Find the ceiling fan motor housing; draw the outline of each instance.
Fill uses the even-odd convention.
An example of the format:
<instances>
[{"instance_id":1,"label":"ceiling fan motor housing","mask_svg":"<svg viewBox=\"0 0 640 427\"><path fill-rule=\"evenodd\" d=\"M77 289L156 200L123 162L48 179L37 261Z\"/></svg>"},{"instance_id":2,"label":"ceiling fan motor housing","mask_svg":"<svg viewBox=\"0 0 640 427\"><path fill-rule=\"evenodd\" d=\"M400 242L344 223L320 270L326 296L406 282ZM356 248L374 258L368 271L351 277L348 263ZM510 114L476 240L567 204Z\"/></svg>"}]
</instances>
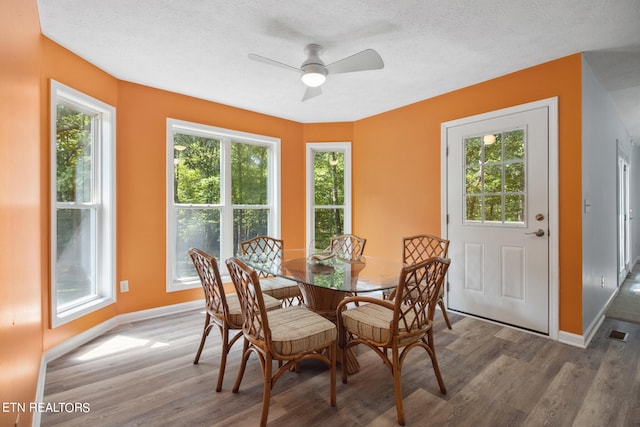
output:
<instances>
[{"instance_id":1,"label":"ceiling fan motor housing","mask_svg":"<svg viewBox=\"0 0 640 427\"><path fill-rule=\"evenodd\" d=\"M322 46L315 44L310 44L305 47L305 53L309 56L302 64L301 69L303 73L302 80L308 87L316 87L323 84L328 74L324 63L319 56L322 51Z\"/></svg>"}]
</instances>

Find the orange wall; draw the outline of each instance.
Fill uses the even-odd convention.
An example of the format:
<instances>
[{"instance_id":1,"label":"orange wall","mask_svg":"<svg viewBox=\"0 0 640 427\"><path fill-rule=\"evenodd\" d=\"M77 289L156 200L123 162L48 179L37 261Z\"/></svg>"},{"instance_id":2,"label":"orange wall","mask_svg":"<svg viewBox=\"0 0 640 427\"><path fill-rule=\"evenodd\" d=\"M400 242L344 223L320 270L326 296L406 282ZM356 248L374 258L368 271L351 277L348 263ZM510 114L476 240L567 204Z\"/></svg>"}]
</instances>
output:
<instances>
[{"instance_id":1,"label":"orange wall","mask_svg":"<svg viewBox=\"0 0 640 427\"><path fill-rule=\"evenodd\" d=\"M440 233L440 124L445 121L558 95L559 99L560 216L560 329L581 335L581 165L576 160L581 154L581 63L578 54L352 123L301 124L118 80L40 35L35 0L5 0L0 7L0 96L0 147L0 228L0 396L3 401L33 401L42 352L118 314L199 299L201 290L165 293L165 130L167 117L282 138L282 236L288 247L303 247L305 231L305 142L353 141L353 231L368 237L367 252L374 255L399 256L402 236L420 232ZM49 278L48 247L49 226L48 129L50 77L117 107L117 280L130 280L130 292L118 295L118 303L53 330L49 328ZM0 425L15 422L15 414L0 413ZM30 414L23 414L23 426L30 423Z\"/></svg>"},{"instance_id":2,"label":"orange wall","mask_svg":"<svg viewBox=\"0 0 640 427\"><path fill-rule=\"evenodd\" d=\"M41 290L47 279L42 267L46 241L43 235L42 185L41 160L46 154L41 151L40 126L40 31L35 1L3 0L0 4L0 374L0 402L34 402L42 351ZM14 425L19 415L22 425L31 425L31 413L12 412L9 408L8 412L0 410L0 426Z\"/></svg>"},{"instance_id":3,"label":"orange wall","mask_svg":"<svg viewBox=\"0 0 640 427\"><path fill-rule=\"evenodd\" d=\"M560 284L560 330L577 334L582 334L581 229L581 58L580 53L547 63L359 121L354 124L353 170L355 231L367 235L367 253L390 257L400 255L401 237L423 232L441 234L440 166L441 123L456 119L555 96L559 97L559 136Z\"/></svg>"},{"instance_id":4,"label":"orange wall","mask_svg":"<svg viewBox=\"0 0 640 427\"><path fill-rule=\"evenodd\" d=\"M282 237L289 246L294 247L304 239L304 185L300 178L303 174L304 145L302 141L302 125L297 123L126 82L120 82L119 89L117 142L118 212L117 256L118 270L118 280L129 280L130 292L119 295L118 308L120 312L129 312L203 298L201 289L166 293L166 247L165 242L166 218L166 119L171 118L281 138L282 182Z\"/></svg>"},{"instance_id":5,"label":"orange wall","mask_svg":"<svg viewBox=\"0 0 640 427\"><path fill-rule=\"evenodd\" d=\"M42 71L41 76L42 98L41 102L42 128L42 148L45 155L42 172L46 172L44 190L44 195L48 210L49 186L49 163L50 93L50 80L53 79L113 106L117 106L118 100L118 80L43 36L42 37ZM44 336L43 344L45 352L56 345L113 317L119 313L117 305L112 305L54 329L50 329L50 311L49 284L48 279L43 285L43 297L42 306L43 314ZM49 275L48 256L49 248L45 247L45 264ZM50 228L47 221L44 232L48 237ZM46 211L47 219L50 213Z\"/></svg>"}]
</instances>

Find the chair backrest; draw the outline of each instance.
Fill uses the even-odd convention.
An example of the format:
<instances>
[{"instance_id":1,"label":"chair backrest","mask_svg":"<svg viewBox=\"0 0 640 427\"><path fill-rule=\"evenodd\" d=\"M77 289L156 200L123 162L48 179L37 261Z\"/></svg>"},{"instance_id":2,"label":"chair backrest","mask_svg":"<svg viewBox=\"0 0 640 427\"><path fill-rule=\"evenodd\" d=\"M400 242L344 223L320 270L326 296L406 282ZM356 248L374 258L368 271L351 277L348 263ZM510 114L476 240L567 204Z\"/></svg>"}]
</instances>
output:
<instances>
[{"instance_id":1,"label":"chair backrest","mask_svg":"<svg viewBox=\"0 0 640 427\"><path fill-rule=\"evenodd\" d=\"M271 338L271 334L268 322L267 314L258 276L256 271L245 264L236 257L226 260L226 264L239 299L241 306L243 322L242 330L246 338L255 345L261 348L268 348Z\"/></svg>"},{"instance_id":2,"label":"chair backrest","mask_svg":"<svg viewBox=\"0 0 640 427\"><path fill-rule=\"evenodd\" d=\"M423 334L433 320L440 288L443 286L444 278L451 260L439 257L432 257L417 263L406 266L402 270L396 292L394 310L394 320L392 326L392 335L397 334L399 330L410 335L416 335Z\"/></svg>"},{"instance_id":3,"label":"chair backrest","mask_svg":"<svg viewBox=\"0 0 640 427\"><path fill-rule=\"evenodd\" d=\"M188 251L198 274L204 291L206 307L210 313L217 313L218 315L227 317L229 311L223 286L216 258L209 255L200 249L193 248Z\"/></svg>"},{"instance_id":4,"label":"chair backrest","mask_svg":"<svg viewBox=\"0 0 640 427\"><path fill-rule=\"evenodd\" d=\"M432 257L436 257L447 258L449 241L433 235L423 234L424 235L419 235L403 238L403 262L407 264L414 264Z\"/></svg>"},{"instance_id":5,"label":"chair backrest","mask_svg":"<svg viewBox=\"0 0 640 427\"><path fill-rule=\"evenodd\" d=\"M330 251L336 255L339 258L346 260L358 260L363 255L366 239L357 236L352 234L344 234L346 235L335 236L330 239Z\"/></svg>"},{"instance_id":6,"label":"chair backrest","mask_svg":"<svg viewBox=\"0 0 640 427\"><path fill-rule=\"evenodd\" d=\"M272 264L279 265L283 253L284 245L283 240L277 239L267 236L259 236L240 243L241 254L245 256L257 257L256 261L260 261L266 264ZM268 273L261 271L257 273L259 278L268 276Z\"/></svg>"}]
</instances>

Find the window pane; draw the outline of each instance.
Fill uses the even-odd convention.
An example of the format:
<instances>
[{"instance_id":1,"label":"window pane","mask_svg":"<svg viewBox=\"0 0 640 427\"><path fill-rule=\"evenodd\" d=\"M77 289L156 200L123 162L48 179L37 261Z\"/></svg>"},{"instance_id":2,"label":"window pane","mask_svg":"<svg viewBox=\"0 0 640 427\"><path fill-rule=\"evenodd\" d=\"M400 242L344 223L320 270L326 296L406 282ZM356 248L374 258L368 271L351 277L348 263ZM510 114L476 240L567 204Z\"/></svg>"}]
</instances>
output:
<instances>
[{"instance_id":1,"label":"window pane","mask_svg":"<svg viewBox=\"0 0 640 427\"><path fill-rule=\"evenodd\" d=\"M269 213L269 209L234 209L234 216L233 220L234 224L234 231L233 254L240 254L239 243L260 235L268 235Z\"/></svg>"},{"instance_id":2,"label":"window pane","mask_svg":"<svg viewBox=\"0 0 640 427\"><path fill-rule=\"evenodd\" d=\"M316 205L344 205L344 153L339 151L337 152L314 152L314 196Z\"/></svg>"},{"instance_id":3,"label":"window pane","mask_svg":"<svg viewBox=\"0 0 640 427\"><path fill-rule=\"evenodd\" d=\"M255 205L263 205L268 203L268 193L267 189L268 181L268 156L269 150L265 147L234 142L232 145L232 204Z\"/></svg>"},{"instance_id":4,"label":"window pane","mask_svg":"<svg viewBox=\"0 0 640 427\"><path fill-rule=\"evenodd\" d=\"M344 234L344 209L323 209L315 208L315 232L314 236L315 248L318 250L323 250L329 247L331 237Z\"/></svg>"},{"instance_id":5,"label":"window pane","mask_svg":"<svg viewBox=\"0 0 640 427\"><path fill-rule=\"evenodd\" d=\"M177 232L176 241L176 278L181 278L195 277L197 274L188 253L189 248L198 248L219 259L220 255L220 211L216 209L182 209L178 208L176 211L176 228Z\"/></svg>"},{"instance_id":6,"label":"window pane","mask_svg":"<svg viewBox=\"0 0 640 427\"><path fill-rule=\"evenodd\" d=\"M220 204L220 141L215 139L207 138L184 134L174 134L174 203L193 204Z\"/></svg>"},{"instance_id":7,"label":"window pane","mask_svg":"<svg viewBox=\"0 0 640 427\"><path fill-rule=\"evenodd\" d=\"M93 172L92 138L94 121L92 116L75 110L67 105L57 104L56 127L56 174L57 202L69 202L88 203L92 202Z\"/></svg>"},{"instance_id":8,"label":"window pane","mask_svg":"<svg viewBox=\"0 0 640 427\"><path fill-rule=\"evenodd\" d=\"M93 261L95 254L93 234L94 226L94 211L90 209L58 209L56 217L57 246L56 273L57 311L78 299L81 299L96 295L95 278L95 267Z\"/></svg>"},{"instance_id":9,"label":"window pane","mask_svg":"<svg viewBox=\"0 0 640 427\"><path fill-rule=\"evenodd\" d=\"M525 218L525 208L524 195L506 195L505 198L505 222L512 222L523 223Z\"/></svg>"}]
</instances>

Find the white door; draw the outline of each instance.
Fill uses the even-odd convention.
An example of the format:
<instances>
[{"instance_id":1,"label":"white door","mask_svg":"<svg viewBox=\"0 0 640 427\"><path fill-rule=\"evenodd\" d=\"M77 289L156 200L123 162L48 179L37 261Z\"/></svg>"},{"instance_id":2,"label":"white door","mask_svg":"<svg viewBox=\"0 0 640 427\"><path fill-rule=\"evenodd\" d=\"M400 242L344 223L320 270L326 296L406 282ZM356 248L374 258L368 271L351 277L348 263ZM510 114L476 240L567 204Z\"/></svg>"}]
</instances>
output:
<instances>
[{"instance_id":1,"label":"white door","mask_svg":"<svg viewBox=\"0 0 640 427\"><path fill-rule=\"evenodd\" d=\"M447 235L450 242L449 255L452 260L448 280L448 305L450 309L543 333L549 333L549 192L548 183L549 112L546 106L531 109L494 117L456 121L457 125L445 128L448 148L447 165Z\"/></svg>"}]
</instances>

